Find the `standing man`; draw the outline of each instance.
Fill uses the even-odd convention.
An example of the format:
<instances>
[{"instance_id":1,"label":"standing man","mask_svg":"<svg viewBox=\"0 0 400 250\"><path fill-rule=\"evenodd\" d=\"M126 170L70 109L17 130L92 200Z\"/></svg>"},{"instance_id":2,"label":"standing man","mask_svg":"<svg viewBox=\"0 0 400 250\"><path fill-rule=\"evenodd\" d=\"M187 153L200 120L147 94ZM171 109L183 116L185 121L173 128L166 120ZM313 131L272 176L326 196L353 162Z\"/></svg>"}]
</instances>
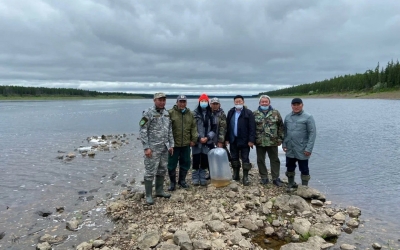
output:
<instances>
[{"instance_id":1,"label":"standing man","mask_svg":"<svg viewBox=\"0 0 400 250\"><path fill-rule=\"evenodd\" d=\"M173 156L174 138L173 140L172 126L169 114L165 109L166 99L166 95L163 93L154 93L154 106L145 110L139 123L140 127L140 137L143 145L145 157L144 162L145 168L144 181L145 185L146 201L150 205L154 204L152 193L152 187L154 176L156 177L155 181L156 197L170 198L171 195L164 192L163 189L164 179L167 169L168 153Z\"/></svg>"},{"instance_id":2,"label":"standing man","mask_svg":"<svg viewBox=\"0 0 400 250\"><path fill-rule=\"evenodd\" d=\"M308 161L312 153L316 137L316 128L314 119L312 115L307 113L303 109L303 101L299 98L294 98L291 102L292 112L285 117L284 124L284 132L285 136L282 147L285 153L286 151L286 164L287 170L286 175L288 178L288 191L292 188L296 188L297 184L294 182L295 174L296 162L298 163L301 174L302 185L307 186L310 178L309 172Z\"/></svg>"},{"instance_id":3,"label":"standing man","mask_svg":"<svg viewBox=\"0 0 400 250\"><path fill-rule=\"evenodd\" d=\"M265 161L265 157L267 152L270 162L271 174L274 186L275 185L279 187L283 185L282 184L279 178L280 170L280 161L278 155L278 148L282 143L284 135L284 127L282 118L278 110L274 109L270 104L272 99L267 95L261 95L259 99L259 108L253 112L256 124L256 143L257 163L261 179L260 183L264 185L268 184L268 173Z\"/></svg>"},{"instance_id":4,"label":"standing man","mask_svg":"<svg viewBox=\"0 0 400 250\"><path fill-rule=\"evenodd\" d=\"M252 166L249 159L250 148L253 148L255 141L255 121L254 116L251 110L247 109L244 105L244 98L240 95L236 95L234 98L234 107L229 110L227 117L227 130L225 138L225 144L230 146L230 151L232 159L231 163L233 170L233 180L240 181L239 171L240 173L241 164L238 158L241 158L243 165L243 185L246 186L250 185L248 177L248 172L251 170Z\"/></svg>"},{"instance_id":5,"label":"standing man","mask_svg":"<svg viewBox=\"0 0 400 250\"><path fill-rule=\"evenodd\" d=\"M197 131L196 122L194 118L193 114L187 106L187 97L184 95L180 95L177 97L177 101L173 108L169 110L170 118L172 122L172 128L174 139L174 154L168 156L168 173L170 180L170 184L169 191L174 191L176 187L176 169L179 160L179 174L178 185L183 188L189 188L189 186L186 182L186 176L191 166L190 147L194 146L198 136Z\"/></svg>"},{"instance_id":6,"label":"standing man","mask_svg":"<svg viewBox=\"0 0 400 250\"><path fill-rule=\"evenodd\" d=\"M226 119L227 119L223 109L221 107L219 99L215 97L210 100L211 110L212 108L213 117L217 126L216 131L216 135L213 139L214 144L218 147L223 148L224 146L226 132L227 124Z\"/></svg>"}]
</instances>

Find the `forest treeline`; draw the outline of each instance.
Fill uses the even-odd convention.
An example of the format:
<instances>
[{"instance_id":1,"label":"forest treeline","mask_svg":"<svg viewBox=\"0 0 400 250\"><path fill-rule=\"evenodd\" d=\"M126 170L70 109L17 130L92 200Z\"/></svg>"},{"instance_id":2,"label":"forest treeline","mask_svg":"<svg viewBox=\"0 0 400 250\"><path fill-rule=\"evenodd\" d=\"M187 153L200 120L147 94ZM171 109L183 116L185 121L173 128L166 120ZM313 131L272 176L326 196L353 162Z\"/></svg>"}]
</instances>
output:
<instances>
[{"instance_id":1,"label":"forest treeline","mask_svg":"<svg viewBox=\"0 0 400 250\"><path fill-rule=\"evenodd\" d=\"M394 90L400 88L400 64L398 60L394 64L393 60L388 62L385 68L384 67L380 68L379 63L374 70L368 70L364 73L356 73L358 74L339 76L321 81L317 81L313 83L303 84L277 90L259 93L259 95L264 94L272 96L302 95L323 94L353 92L373 92Z\"/></svg>"},{"instance_id":2,"label":"forest treeline","mask_svg":"<svg viewBox=\"0 0 400 250\"><path fill-rule=\"evenodd\" d=\"M0 95L7 97L113 97L130 98L128 97L136 98L140 97L144 98L148 98L154 95L148 94L137 94L118 92L102 92L86 90L69 88L57 88L35 87L11 86L0 86Z\"/></svg>"}]
</instances>

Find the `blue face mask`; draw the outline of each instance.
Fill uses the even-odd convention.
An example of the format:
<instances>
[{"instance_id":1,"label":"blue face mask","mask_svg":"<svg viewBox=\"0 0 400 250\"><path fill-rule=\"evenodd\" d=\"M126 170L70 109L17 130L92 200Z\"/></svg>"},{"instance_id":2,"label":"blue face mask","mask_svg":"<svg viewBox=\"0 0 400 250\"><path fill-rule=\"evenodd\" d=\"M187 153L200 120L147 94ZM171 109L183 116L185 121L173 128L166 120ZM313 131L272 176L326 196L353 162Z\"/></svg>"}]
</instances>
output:
<instances>
[{"instance_id":1,"label":"blue face mask","mask_svg":"<svg viewBox=\"0 0 400 250\"><path fill-rule=\"evenodd\" d=\"M270 109L269 108L269 104L268 106L260 106L260 109L265 111L266 110Z\"/></svg>"},{"instance_id":2,"label":"blue face mask","mask_svg":"<svg viewBox=\"0 0 400 250\"><path fill-rule=\"evenodd\" d=\"M208 106L208 102L200 102L200 107L204 109L205 108Z\"/></svg>"},{"instance_id":3,"label":"blue face mask","mask_svg":"<svg viewBox=\"0 0 400 250\"><path fill-rule=\"evenodd\" d=\"M183 113L186 111L186 108L185 108L180 111Z\"/></svg>"}]
</instances>

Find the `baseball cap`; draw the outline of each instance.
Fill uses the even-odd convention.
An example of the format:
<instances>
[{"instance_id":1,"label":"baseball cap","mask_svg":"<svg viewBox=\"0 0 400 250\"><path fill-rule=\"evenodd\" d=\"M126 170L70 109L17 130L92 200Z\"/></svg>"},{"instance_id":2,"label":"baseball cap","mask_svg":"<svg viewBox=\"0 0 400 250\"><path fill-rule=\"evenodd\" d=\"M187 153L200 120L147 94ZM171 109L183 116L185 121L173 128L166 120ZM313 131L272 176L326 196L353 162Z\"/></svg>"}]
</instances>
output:
<instances>
[{"instance_id":1,"label":"baseball cap","mask_svg":"<svg viewBox=\"0 0 400 250\"><path fill-rule=\"evenodd\" d=\"M294 98L291 102L291 104L299 103L302 104L302 102L303 104L302 99L298 98Z\"/></svg>"},{"instance_id":2,"label":"baseball cap","mask_svg":"<svg viewBox=\"0 0 400 250\"><path fill-rule=\"evenodd\" d=\"M177 97L177 101L183 100L187 101L187 97L184 95L178 95Z\"/></svg>"},{"instance_id":3,"label":"baseball cap","mask_svg":"<svg viewBox=\"0 0 400 250\"><path fill-rule=\"evenodd\" d=\"M166 94L161 92L156 93L154 95L154 99L162 98L166 98Z\"/></svg>"},{"instance_id":4,"label":"baseball cap","mask_svg":"<svg viewBox=\"0 0 400 250\"><path fill-rule=\"evenodd\" d=\"M211 99L210 102L211 103L220 103L219 99L216 97L215 97Z\"/></svg>"}]
</instances>

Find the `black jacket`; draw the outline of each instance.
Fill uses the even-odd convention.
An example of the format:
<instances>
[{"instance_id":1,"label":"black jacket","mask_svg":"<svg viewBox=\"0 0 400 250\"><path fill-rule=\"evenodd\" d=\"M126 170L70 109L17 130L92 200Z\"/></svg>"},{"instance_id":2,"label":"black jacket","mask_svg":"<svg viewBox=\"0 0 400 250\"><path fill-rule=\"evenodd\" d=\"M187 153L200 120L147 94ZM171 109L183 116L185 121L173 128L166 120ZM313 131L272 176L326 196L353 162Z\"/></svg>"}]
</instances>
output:
<instances>
[{"instance_id":1,"label":"black jacket","mask_svg":"<svg viewBox=\"0 0 400 250\"><path fill-rule=\"evenodd\" d=\"M236 142L237 142L237 146L241 147L248 146L248 142L252 142L255 143L255 131L256 127L255 120L253 113L253 112L245 107L243 107L243 108L240 115L238 119L238 128ZM236 112L235 108L233 108L229 110L226 123L227 123L227 130L225 138L225 141L229 141L229 143L232 143L230 136L234 128L231 125L231 119L235 117L235 112Z\"/></svg>"}]
</instances>

